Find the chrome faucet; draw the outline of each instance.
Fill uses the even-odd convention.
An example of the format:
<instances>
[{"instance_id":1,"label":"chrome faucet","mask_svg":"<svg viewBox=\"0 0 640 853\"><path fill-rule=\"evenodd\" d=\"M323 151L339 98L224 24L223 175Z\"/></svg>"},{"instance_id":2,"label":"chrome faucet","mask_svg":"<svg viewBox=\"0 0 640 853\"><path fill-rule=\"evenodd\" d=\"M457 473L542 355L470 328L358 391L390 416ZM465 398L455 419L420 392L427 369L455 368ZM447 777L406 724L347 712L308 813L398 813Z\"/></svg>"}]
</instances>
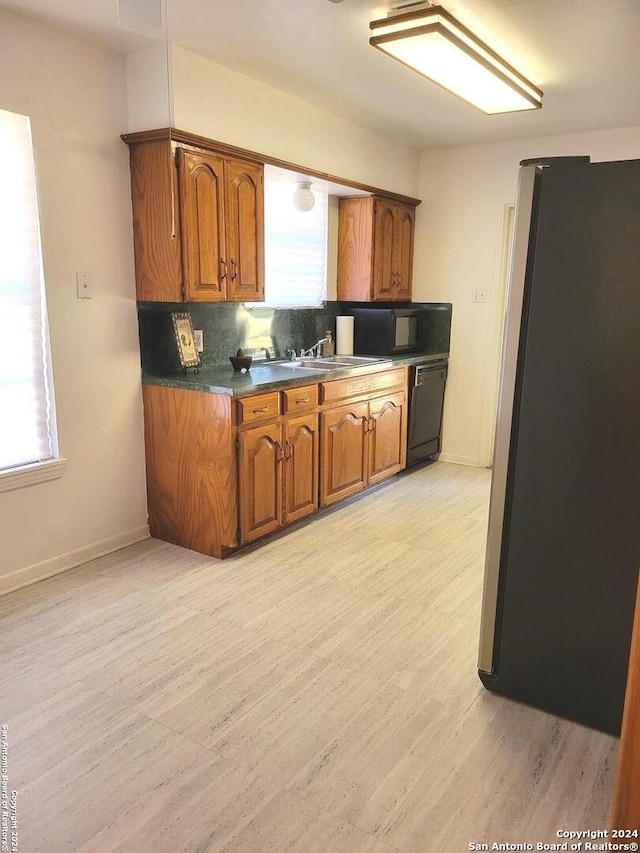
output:
<instances>
[{"instance_id":1,"label":"chrome faucet","mask_svg":"<svg viewBox=\"0 0 640 853\"><path fill-rule=\"evenodd\" d=\"M319 357L320 352L319 351L321 346L326 343L330 342L331 339L329 337L325 337L315 343L313 346L306 350L303 348L301 352L301 357Z\"/></svg>"}]
</instances>

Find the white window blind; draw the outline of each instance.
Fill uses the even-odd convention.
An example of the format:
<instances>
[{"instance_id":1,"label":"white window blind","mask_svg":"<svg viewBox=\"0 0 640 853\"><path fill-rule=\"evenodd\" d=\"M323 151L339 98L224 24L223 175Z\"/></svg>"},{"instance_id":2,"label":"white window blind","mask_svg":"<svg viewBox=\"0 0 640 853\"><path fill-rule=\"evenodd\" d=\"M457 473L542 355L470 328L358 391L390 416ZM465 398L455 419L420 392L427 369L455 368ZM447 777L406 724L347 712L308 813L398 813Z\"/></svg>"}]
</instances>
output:
<instances>
[{"instance_id":1,"label":"white window blind","mask_svg":"<svg viewBox=\"0 0 640 853\"><path fill-rule=\"evenodd\" d=\"M326 296L327 266L327 219L328 195L311 187L316 201L311 211L301 212L295 209L292 200L294 188L293 181L272 180L265 172L265 300L264 305L272 307L320 307Z\"/></svg>"},{"instance_id":2,"label":"white window blind","mask_svg":"<svg viewBox=\"0 0 640 853\"><path fill-rule=\"evenodd\" d=\"M0 174L0 472L57 457L57 446L50 365L48 333L42 262L37 197L30 122L28 117L0 109L0 161L3 165Z\"/></svg>"}]
</instances>

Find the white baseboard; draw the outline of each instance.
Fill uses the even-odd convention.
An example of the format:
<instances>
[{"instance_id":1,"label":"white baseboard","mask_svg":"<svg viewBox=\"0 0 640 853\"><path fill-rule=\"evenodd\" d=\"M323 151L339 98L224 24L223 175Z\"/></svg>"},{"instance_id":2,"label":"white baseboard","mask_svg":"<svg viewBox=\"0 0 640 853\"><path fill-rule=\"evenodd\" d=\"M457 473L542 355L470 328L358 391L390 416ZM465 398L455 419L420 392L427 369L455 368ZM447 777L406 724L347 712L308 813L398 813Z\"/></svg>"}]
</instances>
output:
<instances>
[{"instance_id":1,"label":"white baseboard","mask_svg":"<svg viewBox=\"0 0 640 853\"><path fill-rule=\"evenodd\" d=\"M85 546L18 570L7 575L0 577L0 596L4 595L47 578L61 573L84 563L148 538L150 534L148 524Z\"/></svg>"},{"instance_id":2,"label":"white baseboard","mask_svg":"<svg viewBox=\"0 0 640 853\"><path fill-rule=\"evenodd\" d=\"M443 452L441 452L438 457L439 461L447 462L464 465L475 467L481 467L479 458Z\"/></svg>"}]
</instances>

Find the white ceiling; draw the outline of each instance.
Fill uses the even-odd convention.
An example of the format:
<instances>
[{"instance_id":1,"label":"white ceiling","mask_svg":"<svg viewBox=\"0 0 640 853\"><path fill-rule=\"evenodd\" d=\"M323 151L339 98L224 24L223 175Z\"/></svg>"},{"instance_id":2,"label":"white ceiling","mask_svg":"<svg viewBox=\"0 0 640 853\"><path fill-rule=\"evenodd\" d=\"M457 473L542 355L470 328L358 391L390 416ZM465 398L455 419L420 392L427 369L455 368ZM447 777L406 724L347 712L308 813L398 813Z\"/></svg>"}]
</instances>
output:
<instances>
[{"instance_id":1,"label":"white ceiling","mask_svg":"<svg viewBox=\"0 0 640 853\"><path fill-rule=\"evenodd\" d=\"M312 0L166 0L170 40L215 61L412 146L426 148L618 127L640 126L640 0L445 0L444 6L545 92L542 110L508 115L486 116L369 46L369 21L382 17L399 0L344 0L340 3ZM144 44L148 37L119 32L116 0L0 0L5 7L31 14L99 40L123 53Z\"/></svg>"}]
</instances>

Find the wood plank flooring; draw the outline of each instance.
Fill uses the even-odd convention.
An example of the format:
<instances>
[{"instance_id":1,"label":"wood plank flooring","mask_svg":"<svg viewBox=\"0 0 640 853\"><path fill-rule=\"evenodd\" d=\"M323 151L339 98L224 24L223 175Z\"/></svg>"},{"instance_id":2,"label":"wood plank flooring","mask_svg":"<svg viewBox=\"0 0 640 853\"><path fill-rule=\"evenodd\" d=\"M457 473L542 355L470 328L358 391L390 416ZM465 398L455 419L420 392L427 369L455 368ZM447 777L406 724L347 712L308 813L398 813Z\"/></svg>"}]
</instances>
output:
<instances>
[{"instance_id":1,"label":"wood plank flooring","mask_svg":"<svg viewBox=\"0 0 640 853\"><path fill-rule=\"evenodd\" d=\"M262 853L290 850L302 853L455 853L469 850L469 842L554 842L557 829L605 828L608 824L618 740L487 693L476 676L476 656L490 472L439 462L415 471L266 543L222 562L151 539L0 599L0 722L7 724L9 788L18 789L19 853L201 852Z\"/></svg>"}]
</instances>

